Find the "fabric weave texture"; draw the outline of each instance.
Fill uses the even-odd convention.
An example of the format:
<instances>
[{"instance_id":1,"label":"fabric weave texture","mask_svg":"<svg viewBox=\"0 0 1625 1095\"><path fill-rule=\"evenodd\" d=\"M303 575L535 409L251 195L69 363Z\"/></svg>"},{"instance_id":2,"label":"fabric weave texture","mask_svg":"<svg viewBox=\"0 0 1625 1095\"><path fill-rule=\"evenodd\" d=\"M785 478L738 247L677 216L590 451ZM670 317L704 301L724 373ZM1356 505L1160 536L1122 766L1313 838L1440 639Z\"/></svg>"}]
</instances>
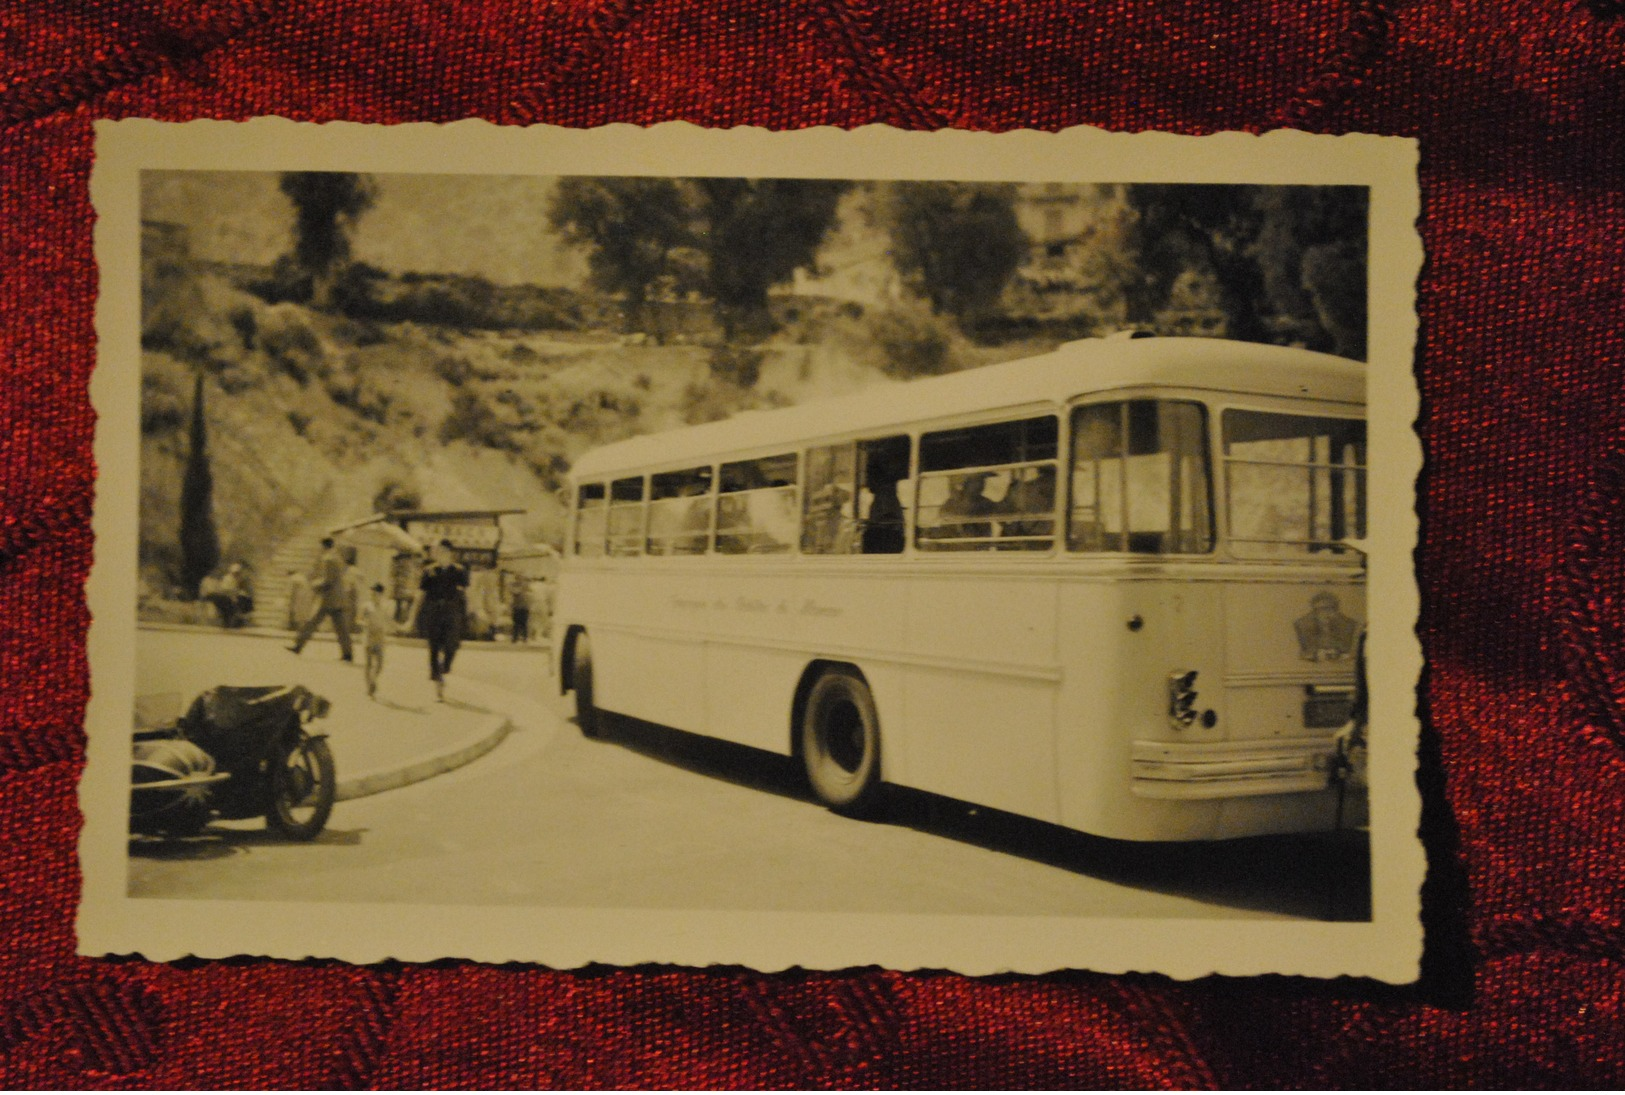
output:
<instances>
[{"instance_id":1,"label":"fabric weave texture","mask_svg":"<svg viewBox=\"0 0 1625 1095\"><path fill-rule=\"evenodd\" d=\"M1139 1087L1616 1086L1625 1076L1625 856L1625 322L1625 11L1613 2L1302 0L1227 5L1041 0L136 0L13 0L0 14L0 612L13 622L0 635L0 1085L8 1087ZM369 967L244 959L166 964L75 957L77 778L83 761L93 416L88 405L96 282L88 188L94 118L254 117L391 122L464 119L577 126L684 119L704 125L1043 128L1369 132L1419 137L1426 265L1420 286L1422 640L1429 663L1422 698L1427 951L1420 984L1059 975L992 979L872 970L764 975L739 969L549 969L452 963Z\"/></svg>"}]
</instances>

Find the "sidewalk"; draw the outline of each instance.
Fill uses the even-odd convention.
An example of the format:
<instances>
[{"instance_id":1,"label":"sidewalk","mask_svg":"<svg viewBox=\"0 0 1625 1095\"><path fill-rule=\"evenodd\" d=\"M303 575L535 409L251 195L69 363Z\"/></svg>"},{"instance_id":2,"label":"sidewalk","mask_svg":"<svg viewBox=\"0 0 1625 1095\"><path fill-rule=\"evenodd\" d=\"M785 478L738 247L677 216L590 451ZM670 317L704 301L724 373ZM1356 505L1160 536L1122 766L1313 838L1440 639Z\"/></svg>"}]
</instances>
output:
<instances>
[{"instance_id":1,"label":"sidewalk","mask_svg":"<svg viewBox=\"0 0 1625 1095\"><path fill-rule=\"evenodd\" d=\"M288 633L245 629L231 632L181 625L141 625L138 635L137 694L172 693L183 706L204 690L219 684L301 684L331 701L329 718L310 725L312 732L326 734L335 758L340 801L405 786L462 767L493 749L516 727L502 690L451 675L445 702L436 702L422 644L404 640L389 645L376 698L367 698L361 646L356 645L354 665L339 660L337 643L331 636L314 638L298 657L287 650Z\"/></svg>"}]
</instances>

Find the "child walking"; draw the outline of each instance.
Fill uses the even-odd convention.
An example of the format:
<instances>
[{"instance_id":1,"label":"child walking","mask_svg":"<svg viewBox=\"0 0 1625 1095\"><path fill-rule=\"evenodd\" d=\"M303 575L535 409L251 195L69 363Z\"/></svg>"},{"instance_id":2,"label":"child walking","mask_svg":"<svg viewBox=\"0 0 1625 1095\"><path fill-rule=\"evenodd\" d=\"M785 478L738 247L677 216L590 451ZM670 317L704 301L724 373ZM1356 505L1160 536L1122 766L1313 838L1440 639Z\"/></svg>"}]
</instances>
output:
<instances>
[{"instance_id":1,"label":"child walking","mask_svg":"<svg viewBox=\"0 0 1625 1095\"><path fill-rule=\"evenodd\" d=\"M383 596L385 588L381 583L372 585L371 598L361 608L361 619L365 643L365 676L368 697L374 697L383 665L386 642L393 627L392 606L386 604Z\"/></svg>"}]
</instances>

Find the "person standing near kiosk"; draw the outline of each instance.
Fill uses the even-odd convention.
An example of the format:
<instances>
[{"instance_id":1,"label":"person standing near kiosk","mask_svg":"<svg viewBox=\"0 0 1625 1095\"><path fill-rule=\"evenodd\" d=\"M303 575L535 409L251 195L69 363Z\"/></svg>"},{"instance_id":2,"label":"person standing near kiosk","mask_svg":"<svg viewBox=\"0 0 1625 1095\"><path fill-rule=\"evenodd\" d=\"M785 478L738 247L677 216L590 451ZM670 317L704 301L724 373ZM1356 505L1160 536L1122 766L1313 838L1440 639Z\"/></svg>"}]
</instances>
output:
<instances>
[{"instance_id":1,"label":"person standing near kiosk","mask_svg":"<svg viewBox=\"0 0 1625 1095\"><path fill-rule=\"evenodd\" d=\"M429 565L424 570L405 628L409 633L416 627L428 642L430 666L430 679L434 682L437 700L444 701L445 679L450 670L462 637L467 613L466 592L469 582L469 572L456 562L453 546L449 540L442 539L431 548Z\"/></svg>"}]
</instances>

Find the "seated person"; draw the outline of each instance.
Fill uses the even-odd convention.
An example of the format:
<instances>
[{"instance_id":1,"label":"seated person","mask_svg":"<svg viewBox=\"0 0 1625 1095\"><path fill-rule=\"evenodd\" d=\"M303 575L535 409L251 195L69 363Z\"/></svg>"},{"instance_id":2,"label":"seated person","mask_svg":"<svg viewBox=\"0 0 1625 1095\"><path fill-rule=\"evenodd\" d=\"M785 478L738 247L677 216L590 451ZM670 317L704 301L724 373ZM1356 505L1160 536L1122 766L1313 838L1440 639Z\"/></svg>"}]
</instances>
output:
<instances>
[{"instance_id":1,"label":"seated person","mask_svg":"<svg viewBox=\"0 0 1625 1095\"><path fill-rule=\"evenodd\" d=\"M1009 538L1050 538L1054 532L1054 512L1056 488L1056 472L1054 466L1043 465L1018 470L1006 495L998 506L999 515L1014 518L1001 522L1001 536ZM1035 540L1011 546L1016 547L1042 548L1048 545Z\"/></svg>"},{"instance_id":2,"label":"seated person","mask_svg":"<svg viewBox=\"0 0 1625 1095\"><path fill-rule=\"evenodd\" d=\"M218 612L222 626L236 629L244 624L253 607L252 590L242 564L233 562L220 578L211 580L207 587L200 587L203 598L211 602Z\"/></svg>"},{"instance_id":3,"label":"seated person","mask_svg":"<svg viewBox=\"0 0 1625 1095\"><path fill-rule=\"evenodd\" d=\"M953 541L989 539L993 531L991 521L978 519L994 516L998 506L983 493L986 482L992 476L992 472L975 471L953 476L949 496L938 509L938 522L933 531L934 538L945 541L941 546L950 549L976 547L981 545L952 543Z\"/></svg>"}]
</instances>

